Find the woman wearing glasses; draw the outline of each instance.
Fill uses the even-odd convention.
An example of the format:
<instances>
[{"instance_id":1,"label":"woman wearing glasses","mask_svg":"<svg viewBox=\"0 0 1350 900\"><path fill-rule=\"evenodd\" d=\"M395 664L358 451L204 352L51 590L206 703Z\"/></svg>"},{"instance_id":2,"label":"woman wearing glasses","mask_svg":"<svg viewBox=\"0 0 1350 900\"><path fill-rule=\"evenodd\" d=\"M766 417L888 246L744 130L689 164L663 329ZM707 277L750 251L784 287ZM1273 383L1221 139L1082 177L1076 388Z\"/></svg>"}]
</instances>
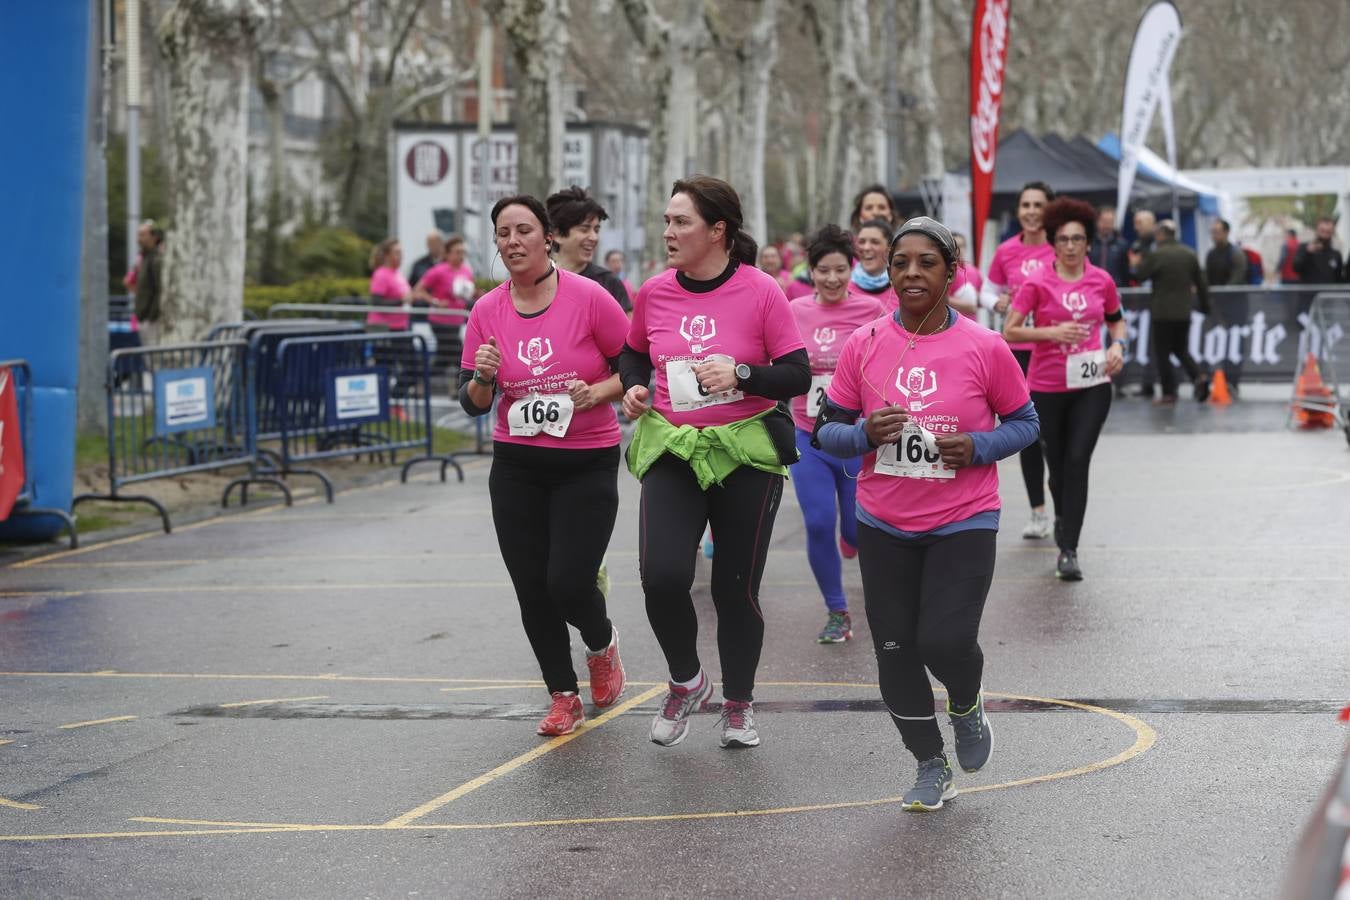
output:
<instances>
[{"instance_id":1,"label":"woman wearing glasses","mask_svg":"<svg viewBox=\"0 0 1350 900\"><path fill-rule=\"evenodd\" d=\"M1088 203L1065 196L1046 205L1043 216L1046 234L1054 248L1054 265L1041 268L1024 284L1013 301L1003 331L1009 342L1029 342L1034 345L1026 379L1041 422L1041 442L1049 472L1049 485L1055 509L1054 535L1059 551L1055 574L1063 580L1077 581L1083 578L1077 559L1077 546L1086 508L1091 455L1110 409L1112 394L1110 379L1122 369L1127 327L1122 315L1118 291L1109 273L1087 262L1087 251L1095 232L1095 212ZM1110 346L1102 346L1103 324L1111 336ZM1025 324L1034 317L1035 327Z\"/></svg>"}]
</instances>

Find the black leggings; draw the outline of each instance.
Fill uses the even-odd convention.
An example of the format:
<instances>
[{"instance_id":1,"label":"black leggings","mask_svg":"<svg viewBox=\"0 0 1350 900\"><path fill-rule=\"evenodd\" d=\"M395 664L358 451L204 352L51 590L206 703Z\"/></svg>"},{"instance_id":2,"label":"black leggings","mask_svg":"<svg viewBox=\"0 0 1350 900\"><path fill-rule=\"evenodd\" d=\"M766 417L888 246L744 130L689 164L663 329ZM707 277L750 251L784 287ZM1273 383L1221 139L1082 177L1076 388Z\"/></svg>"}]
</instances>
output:
<instances>
[{"instance_id":1,"label":"black leggings","mask_svg":"<svg viewBox=\"0 0 1350 900\"><path fill-rule=\"evenodd\" d=\"M962 711L975 705L981 686L983 656L978 640L980 622L993 575L995 560L996 531L984 529L906 540L860 522L858 529L858 549L866 612L876 654L882 697L906 747L920 762L943 754L943 740L936 721L934 695L925 668L947 689L950 706Z\"/></svg>"},{"instance_id":2,"label":"black leggings","mask_svg":"<svg viewBox=\"0 0 1350 900\"><path fill-rule=\"evenodd\" d=\"M1086 389L1060 392L1030 392L1040 420L1040 439L1049 469L1049 483L1055 509L1055 539L1060 549L1076 552L1087 505L1091 456L1111 406L1112 389L1110 384L1101 384Z\"/></svg>"},{"instance_id":3,"label":"black leggings","mask_svg":"<svg viewBox=\"0 0 1350 900\"><path fill-rule=\"evenodd\" d=\"M1195 361L1189 353L1188 344L1191 322L1159 321L1155 319L1151 324L1153 340L1153 352L1158 370L1163 396L1175 397L1177 393L1177 383L1175 371L1169 357L1175 355L1191 381L1194 382L1200 379L1201 373Z\"/></svg>"},{"instance_id":4,"label":"black leggings","mask_svg":"<svg viewBox=\"0 0 1350 900\"><path fill-rule=\"evenodd\" d=\"M728 700L752 701L755 676L763 642L764 624L759 602L759 588L783 487L783 477L742 465L721 484L701 490L689 464L668 453L653 464L642 480L640 523L640 567L649 621L665 655L673 681L684 682L695 678L702 667L697 652L698 621L691 596L697 553L706 523L716 536L716 551L712 562L711 593L717 615L717 635L724 695Z\"/></svg>"},{"instance_id":5,"label":"black leggings","mask_svg":"<svg viewBox=\"0 0 1350 900\"><path fill-rule=\"evenodd\" d=\"M545 448L497 442L488 485L500 551L516 591L523 624L549 691L577 691L578 683L572 664L568 623L577 628L587 648L596 652L610 645L612 630L596 577L613 530L618 506L617 478L619 447L588 450Z\"/></svg>"},{"instance_id":6,"label":"black leggings","mask_svg":"<svg viewBox=\"0 0 1350 900\"><path fill-rule=\"evenodd\" d=\"M1033 441L1019 453L1020 466L1030 506L1034 509L1045 505L1044 483L1045 479L1045 465L1040 443ZM1013 354L1020 366L1024 377L1027 372L1032 353L1028 350L1014 350Z\"/></svg>"}]
</instances>

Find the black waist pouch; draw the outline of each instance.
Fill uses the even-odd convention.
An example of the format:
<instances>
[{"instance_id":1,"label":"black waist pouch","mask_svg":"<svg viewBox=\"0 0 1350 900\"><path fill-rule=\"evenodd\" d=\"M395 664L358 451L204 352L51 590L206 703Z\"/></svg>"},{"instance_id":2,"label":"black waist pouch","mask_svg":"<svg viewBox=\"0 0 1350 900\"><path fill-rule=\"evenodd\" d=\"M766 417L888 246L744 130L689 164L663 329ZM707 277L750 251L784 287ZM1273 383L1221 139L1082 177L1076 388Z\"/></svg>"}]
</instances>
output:
<instances>
[{"instance_id":1,"label":"black waist pouch","mask_svg":"<svg viewBox=\"0 0 1350 900\"><path fill-rule=\"evenodd\" d=\"M801 458L796 446L795 425L791 414L781 402L762 419L781 464L787 466L795 464Z\"/></svg>"}]
</instances>

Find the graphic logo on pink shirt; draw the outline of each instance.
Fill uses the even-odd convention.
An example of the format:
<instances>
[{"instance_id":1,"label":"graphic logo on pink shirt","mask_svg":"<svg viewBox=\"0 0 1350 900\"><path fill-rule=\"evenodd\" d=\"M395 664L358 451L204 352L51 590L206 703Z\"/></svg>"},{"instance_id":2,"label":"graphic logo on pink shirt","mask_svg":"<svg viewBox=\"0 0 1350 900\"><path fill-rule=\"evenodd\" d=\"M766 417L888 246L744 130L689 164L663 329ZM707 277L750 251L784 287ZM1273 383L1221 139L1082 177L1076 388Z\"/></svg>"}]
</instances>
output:
<instances>
[{"instance_id":1,"label":"graphic logo on pink shirt","mask_svg":"<svg viewBox=\"0 0 1350 900\"><path fill-rule=\"evenodd\" d=\"M927 399L938 391L938 381L936 372L921 366L914 366L907 371L902 368L897 372L896 387L905 398L908 409L912 412L922 411L944 401Z\"/></svg>"},{"instance_id":2,"label":"graphic logo on pink shirt","mask_svg":"<svg viewBox=\"0 0 1350 900\"><path fill-rule=\"evenodd\" d=\"M1021 262L1020 267L1020 271L1023 276L1029 276L1043 266L1043 261L1035 257L1028 257Z\"/></svg>"},{"instance_id":3,"label":"graphic logo on pink shirt","mask_svg":"<svg viewBox=\"0 0 1350 900\"><path fill-rule=\"evenodd\" d=\"M827 352L838 339L838 333L836 329L829 327L819 327L814 330L813 334L813 338L818 345L820 352Z\"/></svg>"},{"instance_id":4,"label":"graphic logo on pink shirt","mask_svg":"<svg viewBox=\"0 0 1350 900\"><path fill-rule=\"evenodd\" d=\"M682 316L679 331L680 335L688 342L691 353L698 354L716 345L710 341L717 335L716 319L699 313L690 320L688 316Z\"/></svg>"},{"instance_id":5,"label":"graphic logo on pink shirt","mask_svg":"<svg viewBox=\"0 0 1350 900\"><path fill-rule=\"evenodd\" d=\"M555 354L550 339L536 337L530 338L528 342L522 341L518 342L518 349L517 358L528 367L533 375L539 376L544 374L557 364L543 365Z\"/></svg>"},{"instance_id":6,"label":"graphic logo on pink shirt","mask_svg":"<svg viewBox=\"0 0 1350 900\"><path fill-rule=\"evenodd\" d=\"M1088 302L1087 296L1083 292L1072 290L1064 293L1061 298L1062 305L1068 310L1076 316L1081 313L1087 308Z\"/></svg>"}]
</instances>

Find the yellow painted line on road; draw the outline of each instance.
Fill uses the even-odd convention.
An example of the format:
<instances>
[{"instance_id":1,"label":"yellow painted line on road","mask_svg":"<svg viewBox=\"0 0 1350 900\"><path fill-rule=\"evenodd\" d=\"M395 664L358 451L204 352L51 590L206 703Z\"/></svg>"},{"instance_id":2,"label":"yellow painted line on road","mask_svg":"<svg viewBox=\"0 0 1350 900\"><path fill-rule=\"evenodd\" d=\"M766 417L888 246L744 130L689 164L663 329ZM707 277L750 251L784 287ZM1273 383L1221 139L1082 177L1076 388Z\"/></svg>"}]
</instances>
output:
<instances>
[{"instance_id":1,"label":"yellow painted line on road","mask_svg":"<svg viewBox=\"0 0 1350 900\"><path fill-rule=\"evenodd\" d=\"M4 745L9 744L15 742L10 739L0 739L0 745Z\"/></svg>"},{"instance_id":2,"label":"yellow painted line on road","mask_svg":"<svg viewBox=\"0 0 1350 900\"><path fill-rule=\"evenodd\" d=\"M132 715L119 716L81 722L66 724L57 727L60 729L67 730L125 721L135 720L138 716Z\"/></svg>"},{"instance_id":3,"label":"yellow painted line on road","mask_svg":"<svg viewBox=\"0 0 1350 900\"><path fill-rule=\"evenodd\" d=\"M9 808L27 811L34 811L42 809L43 807L36 805L9 800L0 796L0 808Z\"/></svg>"},{"instance_id":4,"label":"yellow painted line on road","mask_svg":"<svg viewBox=\"0 0 1350 900\"><path fill-rule=\"evenodd\" d=\"M237 708L250 706L319 700L328 699L328 695L315 695L311 696L282 698L265 699L246 701L242 701L218 704L220 708Z\"/></svg>"},{"instance_id":5,"label":"yellow painted line on road","mask_svg":"<svg viewBox=\"0 0 1350 900\"><path fill-rule=\"evenodd\" d=\"M258 828L279 829L298 829L306 826L281 823L266 823L228 822L204 820L151 817L131 817L127 821L151 824L188 825L219 827Z\"/></svg>"},{"instance_id":6,"label":"yellow painted line on road","mask_svg":"<svg viewBox=\"0 0 1350 900\"><path fill-rule=\"evenodd\" d=\"M581 727L569 734L556 737L449 791L389 821L386 825L392 828L403 827L486 785L532 761L598 728L614 718L665 691L665 684L652 688L614 707L592 720L588 720Z\"/></svg>"}]
</instances>

